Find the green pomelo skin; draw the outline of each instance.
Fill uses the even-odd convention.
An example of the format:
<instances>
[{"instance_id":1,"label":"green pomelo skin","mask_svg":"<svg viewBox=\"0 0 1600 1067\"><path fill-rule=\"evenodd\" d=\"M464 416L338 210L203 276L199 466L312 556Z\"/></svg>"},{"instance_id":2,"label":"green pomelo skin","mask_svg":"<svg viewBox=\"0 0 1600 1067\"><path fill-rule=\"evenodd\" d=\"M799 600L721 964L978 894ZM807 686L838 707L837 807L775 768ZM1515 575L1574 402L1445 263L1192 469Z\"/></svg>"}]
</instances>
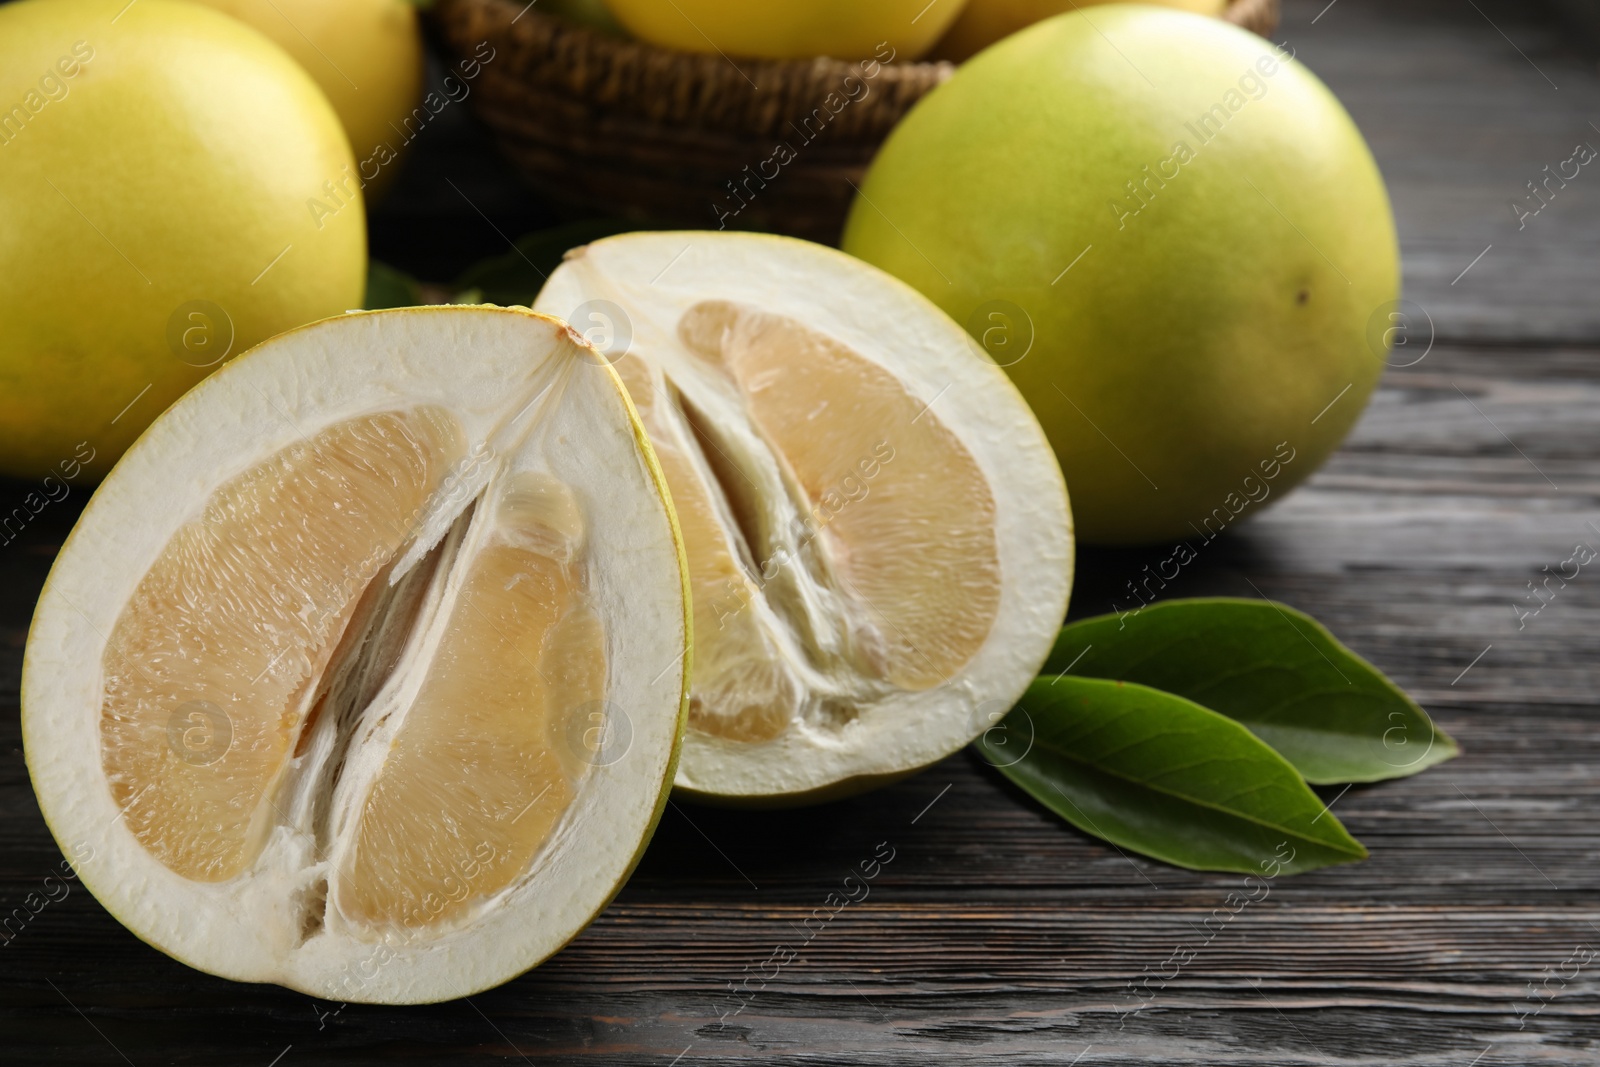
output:
<instances>
[{"instance_id":1,"label":"green pomelo skin","mask_svg":"<svg viewBox=\"0 0 1600 1067\"><path fill-rule=\"evenodd\" d=\"M865 179L846 226L843 249L908 281L968 328L1009 372L1041 421L1062 463L1082 542L1136 545L1213 535L1308 477L1353 426L1384 366L1386 330L1398 293L1398 251L1389 202L1375 162L1350 118L1327 88L1282 49L1226 23L1168 10L1119 4L1048 19L982 52L918 105L888 139Z\"/></svg>"}]
</instances>

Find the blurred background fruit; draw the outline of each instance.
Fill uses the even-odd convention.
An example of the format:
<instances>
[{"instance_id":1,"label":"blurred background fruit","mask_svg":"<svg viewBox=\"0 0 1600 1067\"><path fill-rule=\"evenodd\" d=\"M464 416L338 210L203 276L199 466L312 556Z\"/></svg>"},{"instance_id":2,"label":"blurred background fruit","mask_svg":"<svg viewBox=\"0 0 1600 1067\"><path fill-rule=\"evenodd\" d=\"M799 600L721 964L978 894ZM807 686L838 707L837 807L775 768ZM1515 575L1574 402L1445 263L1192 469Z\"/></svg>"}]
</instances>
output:
<instances>
[{"instance_id":1,"label":"blurred background fruit","mask_svg":"<svg viewBox=\"0 0 1600 1067\"><path fill-rule=\"evenodd\" d=\"M1369 331L1398 295L1398 251L1385 187L1362 137L1332 93L1286 53L1221 21L1133 4L1048 19L979 55L917 105L885 143L851 212L842 247L912 283L968 328L1007 368L1039 417L1063 464L1082 541L1144 544L1214 531L1256 498L1275 497L1310 474L1352 427L1385 362Z\"/></svg>"},{"instance_id":2,"label":"blurred background fruit","mask_svg":"<svg viewBox=\"0 0 1600 1067\"><path fill-rule=\"evenodd\" d=\"M424 74L424 53L416 6L411 0L196 0L243 21L275 41L300 63L328 96L347 134L369 197L382 194L393 181L404 146L417 133L417 119L406 125L421 100Z\"/></svg>"},{"instance_id":3,"label":"blurred background fruit","mask_svg":"<svg viewBox=\"0 0 1600 1067\"><path fill-rule=\"evenodd\" d=\"M642 40L678 50L780 59L825 56L841 59L890 58L909 61L923 55L959 14L963 0L773 0L757 4L726 0L604 0L626 30Z\"/></svg>"},{"instance_id":4,"label":"blurred background fruit","mask_svg":"<svg viewBox=\"0 0 1600 1067\"><path fill-rule=\"evenodd\" d=\"M999 40L1048 17L1090 7L1113 3L1119 0L969 0L945 36L938 41L933 50L933 57L960 62ZM1141 0L1145 3L1219 17L1228 5L1226 0Z\"/></svg>"},{"instance_id":5,"label":"blurred background fruit","mask_svg":"<svg viewBox=\"0 0 1600 1067\"><path fill-rule=\"evenodd\" d=\"M261 34L204 7L167 0L23 0L0 10L0 287L0 474L39 478L87 451L97 478L158 413L225 359L282 330L360 305L365 277L365 208L352 180L353 159L335 113L310 77Z\"/></svg>"}]
</instances>

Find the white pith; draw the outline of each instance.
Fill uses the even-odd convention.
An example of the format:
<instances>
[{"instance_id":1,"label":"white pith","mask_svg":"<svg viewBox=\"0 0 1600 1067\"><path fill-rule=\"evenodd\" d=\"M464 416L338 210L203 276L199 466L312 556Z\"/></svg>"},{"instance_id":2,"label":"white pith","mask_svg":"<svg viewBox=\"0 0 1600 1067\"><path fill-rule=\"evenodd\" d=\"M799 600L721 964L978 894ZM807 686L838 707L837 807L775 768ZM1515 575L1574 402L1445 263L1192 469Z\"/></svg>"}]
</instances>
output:
<instances>
[{"instance_id":1,"label":"white pith","mask_svg":"<svg viewBox=\"0 0 1600 1067\"><path fill-rule=\"evenodd\" d=\"M832 249L786 238L724 232L630 233L572 251L538 296L534 309L568 319L589 301L607 300L623 308L631 326L629 353L643 358L713 433L718 451L759 488L761 534L771 548L787 550L807 565L782 568L764 587L756 608L770 621L778 654L806 690L806 701L782 734L766 742L735 741L688 729L676 785L694 794L739 801L809 799L925 766L962 747L1008 711L1045 659L1066 611L1073 567L1071 517L1057 462L1037 422L1007 377L962 330L922 296L890 276ZM851 607L821 579L830 564L820 543L801 551L795 487L724 381L688 350L677 331L686 311L705 301L722 301L794 319L865 356L889 372L958 436L981 470L993 495L1002 596L993 625L980 649L942 684L910 692L861 670L844 622ZM759 570L761 561L739 552L747 571ZM745 540L734 530L729 540L742 549Z\"/></svg>"},{"instance_id":2,"label":"white pith","mask_svg":"<svg viewBox=\"0 0 1600 1067\"><path fill-rule=\"evenodd\" d=\"M135 934L191 965L232 979L280 983L332 1001L427 1002L463 996L504 981L558 950L605 905L636 861L670 784L683 705L687 621L675 522L620 382L564 325L520 310L451 308L351 314L288 333L241 357L182 399L129 451L94 497L57 560L31 628L22 685L27 761L45 818L85 884ZM264 848L243 875L217 884L192 881L165 867L126 829L100 763L101 653L124 605L178 527L201 513L214 489L267 456L346 418L435 404L455 416L477 458L439 492L416 526L417 543L394 562L396 580L440 541L445 546L427 585L415 626L403 627L409 652L361 714L338 787L329 797L324 772L337 751L331 715L316 721L305 752L289 762ZM606 699L626 711L632 744L623 759L590 766L557 829L522 877L460 918L396 935L346 920L336 895L318 896L350 840L350 825L418 686L467 561L497 530L493 508L466 509L514 472L545 471L572 488L587 522L588 595L606 622ZM328 803L326 849L320 853L313 818L317 797Z\"/></svg>"}]
</instances>

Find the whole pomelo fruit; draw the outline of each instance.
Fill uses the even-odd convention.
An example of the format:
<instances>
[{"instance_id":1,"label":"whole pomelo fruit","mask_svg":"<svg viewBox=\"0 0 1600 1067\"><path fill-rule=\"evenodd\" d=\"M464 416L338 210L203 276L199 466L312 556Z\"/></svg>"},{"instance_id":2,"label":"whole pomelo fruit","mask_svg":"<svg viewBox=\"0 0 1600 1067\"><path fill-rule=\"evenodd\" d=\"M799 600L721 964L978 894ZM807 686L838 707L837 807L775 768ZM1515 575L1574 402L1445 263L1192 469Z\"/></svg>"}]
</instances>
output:
<instances>
[{"instance_id":1,"label":"whole pomelo fruit","mask_svg":"<svg viewBox=\"0 0 1600 1067\"><path fill-rule=\"evenodd\" d=\"M433 112L417 110L423 91L424 53L416 6L412 0L196 0L235 17L266 35L294 57L328 96L348 136L357 161L356 174L369 193L382 193L395 178L397 161L408 141L418 135Z\"/></svg>"},{"instance_id":2,"label":"whole pomelo fruit","mask_svg":"<svg viewBox=\"0 0 1600 1067\"><path fill-rule=\"evenodd\" d=\"M37 478L79 461L97 478L158 413L227 357L285 329L360 306L365 278L365 218L360 195L345 195L331 213L320 217L308 209L354 162L336 116L316 84L279 47L232 19L194 4L158 0L22 0L0 10L0 253L0 473Z\"/></svg>"},{"instance_id":3,"label":"whole pomelo fruit","mask_svg":"<svg viewBox=\"0 0 1600 1067\"><path fill-rule=\"evenodd\" d=\"M1398 253L1389 203L1375 163L1347 113L1315 76L1262 39L1218 20L1141 6L1116 6L1049 19L985 51L922 101L891 134L864 181L846 226L843 248L909 281L966 326L1007 368L1045 427L1067 478L1082 541L1098 543L1148 543L1214 533L1256 503L1275 498L1313 472L1351 428L1383 367L1382 346L1369 343L1369 327L1397 297Z\"/></svg>"},{"instance_id":4,"label":"whole pomelo fruit","mask_svg":"<svg viewBox=\"0 0 1600 1067\"><path fill-rule=\"evenodd\" d=\"M1048 17L1081 9L1116 2L1120 0L969 0L943 38L938 41L933 50L934 57L962 61L999 40ZM1220 15L1227 8L1227 0L1141 0L1146 3L1212 16Z\"/></svg>"},{"instance_id":5,"label":"whole pomelo fruit","mask_svg":"<svg viewBox=\"0 0 1600 1067\"><path fill-rule=\"evenodd\" d=\"M604 0L617 19L632 35L656 45L687 51L782 59L827 56L843 59L914 59L925 53L960 13L962 0L770 0L758 5L736 0Z\"/></svg>"}]
</instances>

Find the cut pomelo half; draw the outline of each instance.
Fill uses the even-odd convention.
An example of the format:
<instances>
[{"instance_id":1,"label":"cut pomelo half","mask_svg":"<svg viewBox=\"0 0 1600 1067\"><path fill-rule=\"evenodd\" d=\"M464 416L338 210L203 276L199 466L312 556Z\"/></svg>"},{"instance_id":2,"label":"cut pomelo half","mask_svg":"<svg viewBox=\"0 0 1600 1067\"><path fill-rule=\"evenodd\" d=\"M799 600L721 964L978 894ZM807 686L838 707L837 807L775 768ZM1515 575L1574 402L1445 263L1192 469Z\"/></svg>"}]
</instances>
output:
<instances>
[{"instance_id":1,"label":"cut pomelo half","mask_svg":"<svg viewBox=\"0 0 1600 1067\"><path fill-rule=\"evenodd\" d=\"M523 310L452 307L349 314L275 337L205 381L151 427L95 494L59 556L32 621L22 687L26 757L45 819L90 891L135 934L190 965L237 980L274 982L334 1001L429 1002L466 995L507 980L558 950L604 907L638 859L668 797L686 703L689 608L681 543L662 475L617 374L563 323Z\"/></svg>"},{"instance_id":2,"label":"cut pomelo half","mask_svg":"<svg viewBox=\"0 0 1600 1067\"><path fill-rule=\"evenodd\" d=\"M726 232L666 232L615 236L572 251L538 296L535 309L568 319L612 357L649 431L672 493L685 541L694 600L695 663L689 724L676 784L705 800L752 804L810 803L870 787L937 761L995 725L1036 675L1063 620L1073 574L1071 518L1060 470L1039 425L1007 377L953 321L914 290L870 265L825 247L787 238Z\"/></svg>"}]
</instances>

